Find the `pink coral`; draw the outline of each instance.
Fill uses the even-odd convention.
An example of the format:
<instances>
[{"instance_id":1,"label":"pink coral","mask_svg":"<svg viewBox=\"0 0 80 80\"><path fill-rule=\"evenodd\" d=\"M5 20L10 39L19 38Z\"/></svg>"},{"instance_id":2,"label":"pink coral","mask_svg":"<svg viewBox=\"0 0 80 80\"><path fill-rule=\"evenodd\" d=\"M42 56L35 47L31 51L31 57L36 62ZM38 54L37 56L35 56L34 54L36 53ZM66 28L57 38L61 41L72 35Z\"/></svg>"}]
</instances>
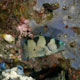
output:
<instances>
[{"instance_id":1,"label":"pink coral","mask_svg":"<svg viewBox=\"0 0 80 80\"><path fill-rule=\"evenodd\" d=\"M32 33L32 29L29 25L29 20L24 18L25 17L21 17L20 19L20 23L16 28L16 30L20 32L19 37L18 35L18 40L16 44L16 46L20 47L19 51L20 55L17 57L20 58L21 56L22 51L21 46L21 41L22 37L26 37L27 36L31 38L35 37L34 36Z\"/></svg>"},{"instance_id":2,"label":"pink coral","mask_svg":"<svg viewBox=\"0 0 80 80\"><path fill-rule=\"evenodd\" d=\"M29 30L27 28L29 27L25 24L21 24L17 26L17 31L20 31L20 34L24 33L22 32Z\"/></svg>"},{"instance_id":3,"label":"pink coral","mask_svg":"<svg viewBox=\"0 0 80 80\"><path fill-rule=\"evenodd\" d=\"M31 38L35 37L34 36L34 35L30 33L27 35Z\"/></svg>"},{"instance_id":4,"label":"pink coral","mask_svg":"<svg viewBox=\"0 0 80 80\"><path fill-rule=\"evenodd\" d=\"M25 24L29 24L29 20L24 18L25 17L21 17L20 20L20 22Z\"/></svg>"},{"instance_id":5,"label":"pink coral","mask_svg":"<svg viewBox=\"0 0 80 80\"><path fill-rule=\"evenodd\" d=\"M32 29L29 25L29 20L24 18L25 17L21 17L20 19L20 23L17 27L17 29L16 27L17 31L19 31L21 36L28 36L32 38L33 38Z\"/></svg>"}]
</instances>

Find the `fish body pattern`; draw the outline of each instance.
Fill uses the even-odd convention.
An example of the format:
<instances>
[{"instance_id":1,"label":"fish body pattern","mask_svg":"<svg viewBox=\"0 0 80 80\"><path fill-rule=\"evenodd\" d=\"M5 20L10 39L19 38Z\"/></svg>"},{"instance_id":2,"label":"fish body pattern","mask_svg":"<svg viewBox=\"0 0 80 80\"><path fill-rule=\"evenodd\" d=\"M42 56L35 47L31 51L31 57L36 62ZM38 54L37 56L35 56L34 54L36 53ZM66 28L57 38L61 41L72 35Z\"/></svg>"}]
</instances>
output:
<instances>
[{"instance_id":1,"label":"fish body pattern","mask_svg":"<svg viewBox=\"0 0 80 80\"><path fill-rule=\"evenodd\" d=\"M35 36L32 40L31 38L27 39L26 45L25 43L24 46L24 53L25 57L30 58L38 57L42 57L46 56L57 53L58 51L62 50L62 49L65 44L61 41L54 38L43 36L37 36L36 38Z\"/></svg>"}]
</instances>

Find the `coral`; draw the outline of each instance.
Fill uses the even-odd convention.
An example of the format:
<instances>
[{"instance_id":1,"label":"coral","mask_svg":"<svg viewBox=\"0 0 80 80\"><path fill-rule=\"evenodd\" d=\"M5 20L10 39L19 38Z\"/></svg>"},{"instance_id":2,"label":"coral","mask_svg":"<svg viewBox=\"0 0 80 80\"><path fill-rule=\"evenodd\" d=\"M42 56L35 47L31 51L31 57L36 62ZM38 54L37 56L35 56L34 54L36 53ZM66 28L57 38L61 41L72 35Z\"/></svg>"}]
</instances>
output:
<instances>
[{"instance_id":1,"label":"coral","mask_svg":"<svg viewBox=\"0 0 80 80\"><path fill-rule=\"evenodd\" d=\"M29 20L24 18L25 17L21 17L20 21L21 23L16 27L17 31L21 32L20 33L20 36L26 37L27 36L31 37L32 38L33 38L33 34L31 33L32 31L32 29L29 25Z\"/></svg>"},{"instance_id":2,"label":"coral","mask_svg":"<svg viewBox=\"0 0 80 80\"><path fill-rule=\"evenodd\" d=\"M23 75L19 75L17 72L17 67L15 67L11 69L8 69L2 72L2 76L5 77L0 80L4 80L14 79L18 80L16 79L23 80L21 79L26 80L36 80L34 79L31 77L30 77Z\"/></svg>"}]
</instances>

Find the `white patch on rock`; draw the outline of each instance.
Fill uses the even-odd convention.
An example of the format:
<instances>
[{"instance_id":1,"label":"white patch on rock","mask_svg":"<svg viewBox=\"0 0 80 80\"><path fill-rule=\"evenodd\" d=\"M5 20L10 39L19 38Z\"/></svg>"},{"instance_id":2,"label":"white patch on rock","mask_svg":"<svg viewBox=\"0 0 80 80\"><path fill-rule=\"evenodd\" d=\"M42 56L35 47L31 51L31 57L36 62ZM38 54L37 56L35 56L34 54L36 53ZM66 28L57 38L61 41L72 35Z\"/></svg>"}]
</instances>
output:
<instances>
[{"instance_id":1,"label":"white patch on rock","mask_svg":"<svg viewBox=\"0 0 80 80\"><path fill-rule=\"evenodd\" d=\"M75 8L75 6L71 6L70 11L71 14L75 13L76 6Z\"/></svg>"},{"instance_id":2,"label":"white patch on rock","mask_svg":"<svg viewBox=\"0 0 80 80\"><path fill-rule=\"evenodd\" d=\"M31 77L30 77L23 75L19 75L17 72L17 67L15 67L11 69L8 69L2 72L2 76L6 77L1 80L8 80L9 78L13 79L16 78L20 78L20 80L36 80L34 79Z\"/></svg>"}]
</instances>

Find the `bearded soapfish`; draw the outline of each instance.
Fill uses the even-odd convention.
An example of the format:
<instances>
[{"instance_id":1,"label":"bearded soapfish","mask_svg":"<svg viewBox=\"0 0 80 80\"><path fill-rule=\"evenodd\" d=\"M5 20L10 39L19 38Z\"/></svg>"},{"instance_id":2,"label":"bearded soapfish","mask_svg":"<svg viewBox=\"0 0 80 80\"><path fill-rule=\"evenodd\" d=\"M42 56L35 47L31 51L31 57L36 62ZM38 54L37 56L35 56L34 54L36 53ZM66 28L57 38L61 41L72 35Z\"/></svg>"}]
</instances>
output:
<instances>
[{"instance_id":1,"label":"bearded soapfish","mask_svg":"<svg viewBox=\"0 0 80 80\"><path fill-rule=\"evenodd\" d=\"M29 58L42 57L46 56L57 53L59 51L61 51L65 44L61 41L54 38L43 36L37 36L33 38L34 39L29 38L28 37L26 41L25 39L26 43L22 46L24 46L23 51L23 53L24 57L28 58L31 59ZM22 42L22 44L23 44L23 43Z\"/></svg>"}]
</instances>

